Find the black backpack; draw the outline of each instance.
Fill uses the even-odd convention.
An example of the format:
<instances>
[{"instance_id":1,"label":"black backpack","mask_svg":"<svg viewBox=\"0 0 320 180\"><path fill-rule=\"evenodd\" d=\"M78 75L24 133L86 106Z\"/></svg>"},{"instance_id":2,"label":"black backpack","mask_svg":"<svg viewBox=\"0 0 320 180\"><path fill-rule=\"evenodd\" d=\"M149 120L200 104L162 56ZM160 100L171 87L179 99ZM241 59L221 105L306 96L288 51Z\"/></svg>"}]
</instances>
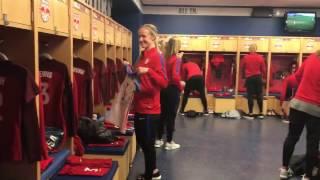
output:
<instances>
[{"instance_id":1,"label":"black backpack","mask_svg":"<svg viewBox=\"0 0 320 180\"><path fill-rule=\"evenodd\" d=\"M190 110L186 112L185 115L190 118L196 118L199 114L199 113L193 110Z\"/></svg>"},{"instance_id":2,"label":"black backpack","mask_svg":"<svg viewBox=\"0 0 320 180\"><path fill-rule=\"evenodd\" d=\"M118 138L112 134L112 132L104 127L104 123L103 121L99 121L93 120L87 117L81 117L79 123L78 134L84 143L85 144L108 144L118 140Z\"/></svg>"}]
</instances>

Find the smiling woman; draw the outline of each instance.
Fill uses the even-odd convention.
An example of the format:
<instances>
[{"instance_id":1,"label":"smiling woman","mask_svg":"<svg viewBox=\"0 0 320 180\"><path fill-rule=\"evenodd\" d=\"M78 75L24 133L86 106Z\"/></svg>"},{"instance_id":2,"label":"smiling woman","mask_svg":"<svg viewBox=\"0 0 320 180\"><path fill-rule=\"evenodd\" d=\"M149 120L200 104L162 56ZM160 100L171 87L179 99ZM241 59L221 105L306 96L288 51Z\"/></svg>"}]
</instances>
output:
<instances>
[{"instance_id":1,"label":"smiling woman","mask_svg":"<svg viewBox=\"0 0 320 180\"><path fill-rule=\"evenodd\" d=\"M156 154L154 145L156 133L156 127L160 117L161 108L160 105L160 91L167 86L167 82L166 73L164 65L164 58L160 51L158 50L157 45L158 32L156 27L151 24L144 24L139 30L139 40L140 48L144 49L141 54L140 58L136 64L136 69L139 81L137 84L139 91L135 93L134 102L135 122L135 126L138 144L139 144L143 151L145 160L145 174L139 176L137 179L142 180L161 179L161 175L156 165Z\"/></svg>"}]
</instances>

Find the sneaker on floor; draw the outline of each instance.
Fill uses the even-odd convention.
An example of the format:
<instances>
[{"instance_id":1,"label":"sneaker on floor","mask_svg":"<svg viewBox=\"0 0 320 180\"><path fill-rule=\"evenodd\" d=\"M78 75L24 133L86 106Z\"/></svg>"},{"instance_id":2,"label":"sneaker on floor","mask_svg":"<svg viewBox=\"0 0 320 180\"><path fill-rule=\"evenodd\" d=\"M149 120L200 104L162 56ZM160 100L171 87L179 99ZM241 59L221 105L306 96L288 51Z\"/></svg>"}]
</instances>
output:
<instances>
[{"instance_id":1,"label":"sneaker on floor","mask_svg":"<svg viewBox=\"0 0 320 180\"><path fill-rule=\"evenodd\" d=\"M302 178L302 180L309 180L311 179L305 176L307 175L303 175Z\"/></svg>"},{"instance_id":2,"label":"sneaker on floor","mask_svg":"<svg viewBox=\"0 0 320 180\"><path fill-rule=\"evenodd\" d=\"M256 117L259 119L264 119L265 118L263 114L260 114Z\"/></svg>"},{"instance_id":3,"label":"sneaker on floor","mask_svg":"<svg viewBox=\"0 0 320 180\"><path fill-rule=\"evenodd\" d=\"M165 146L165 149L168 150L172 150L179 149L181 147L180 144L177 144L173 141L169 142L167 142Z\"/></svg>"},{"instance_id":4,"label":"sneaker on floor","mask_svg":"<svg viewBox=\"0 0 320 180\"><path fill-rule=\"evenodd\" d=\"M157 172L153 174L152 179L153 180L161 180L162 176L161 177L160 171L157 171Z\"/></svg>"},{"instance_id":5,"label":"sneaker on floor","mask_svg":"<svg viewBox=\"0 0 320 180\"><path fill-rule=\"evenodd\" d=\"M152 180L161 180L162 177L159 170L158 172L154 173L152 177ZM137 178L137 180L147 180L147 179L143 173L141 176L140 174Z\"/></svg>"},{"instance_id":6,"label":"sneaker on floor","mask_svg":"<svg viewBox=\"0 0 320 180\"><path fill-rule=\"evenodd\" d=\"M156 140L155 143L154 147L155 146L157 148L159 148L163 146L164 144L164 143L163 139L159 139L161 140Z\"/></svg>"},{"instance_id":7,"label":"sneaker on floor","mask_svg":"<svg viewBox=\"0 0 320 180\"><path fill-rule=\"evenodd\" d=\"M285 119L281 121L284 122L282 123L288 124L291 122L287 119Z\"/></svg>"},{"instance_id":8,"label":"sneaker on floor","mask_svg":"<svg viewBox=\"0 0 320 180\"><path fill-rule=\"evenodd\" d=\"M252 115L254 114L246 114L248 115L244 115L243 118L249 120L254 120L256 118Z\"/></svg>"},{"instance_id":9,"label":"sneaker on floor","mask_svg":"<svg viewBox=\"0 0 320 180\"><path fill-rule=\"evenodd\" d=\"M208 111L206 111L202 114L205 116L209 116L210 115Z\"/></svg>"},{"instance_id":10,"label":"sneaker on floor","mask_svg":"<svg viewBox=\"0 0 320 180\"><path fill-rule=\"evenodd\" d=\"M293 171L289 168L290 169L280 168L280 178L283 179L287 179L293 176Z\"/></svg>"}]
</instances>

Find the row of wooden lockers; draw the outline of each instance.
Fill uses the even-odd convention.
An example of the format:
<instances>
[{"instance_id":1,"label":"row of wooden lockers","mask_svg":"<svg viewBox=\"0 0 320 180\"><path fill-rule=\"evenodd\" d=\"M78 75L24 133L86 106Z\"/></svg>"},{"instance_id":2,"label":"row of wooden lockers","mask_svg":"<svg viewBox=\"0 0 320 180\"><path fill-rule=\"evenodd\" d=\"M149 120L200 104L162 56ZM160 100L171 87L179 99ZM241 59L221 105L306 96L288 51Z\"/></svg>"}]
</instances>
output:
<instances>
[{"instance_id":1,"label":"row of wooden lockers","mask_svg":"<svg viewBox=\"0 0 320 180\"><path fill-rule=\"evenodd\" d=\"M89 41L91 40L97 43L102 43L119 46L120 47L132 47L132 33L127 29L113 20L94 9L88 5L77 0L19 0L19 2L8 0L0 0L0 25L25 29L32 29L36 28L41 32L63 36L72 36L75 38Z\"/></svg>"},{"instance_id":2,"label":"row of wooden lockers","mask_svg":"<svg viewBox=\"0 0 320 180\"><path fill-rule=\"evenodd\" d=\"M160 43L165 44L171 36L180 39L181 43L181 50L188 51L202 51L225 52L248 52L250 44L257 44L259 53L260 52L289 53L312 53L320 49L320 38L312 37L285 37L255 36L246 36L248 37L240 36L231 36L191 35L180 35L162 34L159 39Z\"/></svg>"}]
</instances>

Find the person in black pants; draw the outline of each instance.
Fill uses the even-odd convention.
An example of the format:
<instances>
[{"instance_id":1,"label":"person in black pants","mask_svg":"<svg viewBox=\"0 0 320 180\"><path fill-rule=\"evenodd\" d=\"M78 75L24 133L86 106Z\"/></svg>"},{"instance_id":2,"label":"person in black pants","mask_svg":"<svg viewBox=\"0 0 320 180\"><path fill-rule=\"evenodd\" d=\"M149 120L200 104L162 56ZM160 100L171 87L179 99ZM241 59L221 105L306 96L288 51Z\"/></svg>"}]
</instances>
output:
<instances>
[{"instance_id":1,"label":"person in black pants","mask_svg":"<svg viewBox=\"0 0 320 180\"><path fill-rule=\"evenodd\" d=\"M143 151L145 163L145 172L136 178L139 180L154 180L161 179L161 175L159 170L156 165L156 154L154 145L156 137L157 126L161 112L160 95L161 90L167 87L168 84L164 57L157 47L157 29L154 25L146 24L139 29L139 39L140 47L144 49L141 53L139 60L135 63L135 69L137 76L135 80L136 90L133 102L133 110L135 114L134 125L136 134L137 142Z\"/></svg>"},{"instance_id":2,"label":"person in black pants","mask_svg":"<svg viewBox=\"0 0 320 180\"><path fill-rule=\"evenodd\" d=\"M296 79L299 84L298 89L294 97L290 102L289 127L289 131L284 143L283 150L283 162L282 166L280 170L280 178L285 179L289 178L292 174L289 166L289 162L291 158L294 151L295 146L299 139L303 131L304 127L306 127L306 137L307 141L306 156L306 164L305 169L306 173L301 180L311 180L315 177L314 171L317 166L318 162L318 156L320 136L320 83L320 50L314 54L310 55L304 62L298 71L294 75Z\"/></svg>"},{"instance_id":3,"label":"person in black pants","mask_svg":"<svg viewBox=\"0 0 320 180\"><path fill-rule=\"evenodd\" d=\"M262 56L256 53L257 49L257 45L253 44L249 47L250 53L243 58L243 72L246 79L246 80L245 84L247 89L247 93L248 105L249 113L246 117L245 115L244 118L249 119L254 119L253 111L254 101L254 96L256 96L257 102L259 107L260 113L258 116L259 120L264 118L263 113L263 77L266 73L266 67L264 59Z\"/></svg>"},{"instance_id":4,"label":"person in black pants","mask_svg":"<svg viewBox=\"0 0 320 180\"><path fill-rule=\"evenodd\" d=\"M165 52L166 62L167 75L168 79L168 87L162 90L161 91L161 116L158 131L158 138L155 143L155 147L160 147L165 144L162 138L164 133L165 126L166 128L167 141L164 148L167 150L172 150L180 148L180 145L175 143L173 140L173 135L175 128L175 121L180 100L180 93L185 83L181 79L181 75L180 71L181 67L181 59L184 53L179 53L180 47L180 40L172 38L168 41Z\"/></svg>"},{"instance_id":5,"label":"person in black pants","mask_svg":"<svg viewBox=\"0 0 320 180\"><path fill-rule=\"evenodd\" d=\"M180 111L181 114L184 114L185 107L186 105L191 91L198 91L200 94L200 96L204 111L204 115L208 115L207 101L205 93L205 87L204 80L201 69L200 68L196 63L190 61L185 63L184 64L182 70L182 75L184 79L187 79L184 91L183 98Z\"/></svg>"}]
</instances>

